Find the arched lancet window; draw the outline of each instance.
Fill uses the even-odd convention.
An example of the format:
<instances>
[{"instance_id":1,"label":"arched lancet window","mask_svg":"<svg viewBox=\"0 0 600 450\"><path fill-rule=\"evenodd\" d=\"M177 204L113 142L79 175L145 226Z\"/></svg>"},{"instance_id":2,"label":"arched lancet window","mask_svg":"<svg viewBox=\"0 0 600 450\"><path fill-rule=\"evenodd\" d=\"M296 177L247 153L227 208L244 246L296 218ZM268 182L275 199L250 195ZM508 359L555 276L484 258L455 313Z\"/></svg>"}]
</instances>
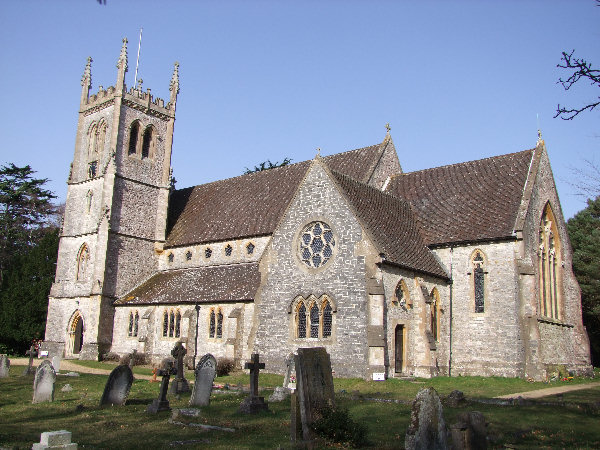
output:
<instances>
[{"instance_id":1,"label":"arched lancet window","mask_svg":"<svg viewBox=\"0 0 600 450\"><path fill-rule=\"evenodd\" d=\"M562 250L556 220L549 203L545 208L541 219L539 231L538 265L539 277L539 309L542 316L558 320L562 318L560 264L562 257Z\"/></svg>"},{"instance_id":2,"label":"arched lancet window","mask_svg":"<svg viewBox=\"0 0 600 450\"><path fill-rule=\"evenodd\" d=\"M140 125L137 120L132 123L130 128L129 137L128 154L133 155L137 154L137 150L140 130Z\"/></svg>"},{"instance_id":3,"label":"arched lancet window","mask_svg":"<svg viewBox=\"0 0 600 450\"><path fill-rule=\"evenodd\" d=\"M154 142L154 138L155 134L152 126L148 126L144 131L143 135L141 155L142 159L149 158L153 157Z\"/></svg>"},{"instance_id":4,"label":"arched lancet window","mask_svg":"<svg viewBox=\"0 0 600 450\"><path fill-rule=\"evenodd\" d=\"M169 316L168 311L165 311L163 315L163 337L167 337L168 336L169 320Z\"/></svg>"},{"instance_id":5,"label":"arched lancet window","mask_svg":"<svg viewBox=\"0 0 600 450\"><path fill-rule=\"evenodd\" d=\"M138 336L139 322L139 315L138 311L135 312L134 321L133 336Z\"/></svg>"},{"instance_id":6,"label":"arched lancet window","mask_svg":"<svg viewBox=\"0 0 600 450\"><path fill-rule=\"evenodd\" d=\"M209 330L209 338L214 338L215 336L215 330L216 326L215 324L216 320L214 307L213 309L212 307L210 311Z\"/></svg>"},{"instance_id":7,"label":"arched lancet window","mask_svg":"<svg viewBox=\"0 0 600 450\"><path fill-rule=\"evenodd\" d=\"M103 154L104 148L106 137L107 126L105 121L103 120L102 119L98 126L97 137L95 152L99 154Z\"/></svg>"},{"instance_id":8,"label":"arched lancet window","mask_svg":"<svg viewBox=\"0 0 600 450\"><path fill-rule=\"evenodd\" d=\"M128 332L128 336L132 336L133 335L134 321L134 316L133 312L130 312L129 317L129 323Z\"/></svg>"},{"instance_id":9,"label":"arched lancet window","mask_svg":"<svg viewBox=\"0 0 600 450\"><path fill-rule=\"evenodd\" d=\"M432 302L430 306L431 307L430 314L430 322L431 332L433 337L437 342L439 339L440 317L441 311L439 294L436 288L434 288L431 293Z\"/></svg>"},{"instance_id":10,"label":"arched lancet window","mask_svg":"<svg viewBox=\"0 0 600 450\"><path fill-rule=\"evenodd\" d=\"M487 272L486 268L487 264L487 259L483 251L477 249L472 253L470 261L471 271L468 273L471 274L474 304L474 312L479 313L485 312L485 288Z\"/></svg>"},{"instance_id":11,"label":"arched lancet window","mask_svg":"<svg viewBox=\"0 0 600 450\"><path fill-rule=\"evenodd\" d=\"M180 337L181 331L181 314L179 310L178 309L175 315L175 337Z\"/></svg>"},{"instance_id":12,"label":"arched lancet window","mask_svg":"<svg viewBox=\"0 0 600 450\"><path fill-rule=\"evenodd\" d=\"M93 123L90 127L88 131L88 157L93 160L97 151L98 128L96 123Z\"/></svg>"},{"instance_id":13,"label":"arched lancet window","mask_svg":"<svg viewBox=\"0 0 600 450\"><path fill-rule=\"evenodd\" d=\"M219 307L217 314L217 319L216 334L216 338L222 338L223 322L223 314L221 309Z\"/></svg>"},{"instance_id":14,"label":"arched lancet window","mask_svg":"<svg viewBox=\"0 0 600 450\"><path fill-rule=\"evenodd\" d=\"M133 312L132 310L129 315L129 319L128 336L132 336L133 337L138 336L139 319L139 315L138 311Z\"/></svg>"},{"instance_id":15,"label":"arched lancet window","mask_svg":"<svg viewBox=\"0 0 600 450\"><path fill-rule=\"evenodd\" d=\"M169 318L169 337L173 337L174 333L175 323L175 315L173 311L170 311Z\"/></svg>"},{"instance_id":16,"label":"arched lancet window","mask_svg":"<svg viewBox=\"0 0 600 450\"><path fill-rule=\"evenodd\" d=\"M410 294L405 281L402 278L397 284L394 292L394 296L392 300L392 304L396 306L402 306L406 305L410 306L413 304L410 300Z\"/></svg>"},{"instance_id":17,"label":"arched lancet window","mask_svg":"<svg viewBox=\"0 0 600 450\"><path fill-rule=\"evenodd\" d=\"M77 265L76 280L81 281L87 278L88 266L90 257L88 247L84 242L80 248L77 258Z\"/></svg>"},{"instance_id":18,"label":"arched lancet window","mask_svg":"<svg viewBox=\"0 0 600 450\"><path fill-rule=\"evenodd\" d=\"M290 306L289 312L294 311L294 334L297 339L301 339L310 338L314 339L323 338L330 338L332 335L334 306L328 296L324 295L319 299L312 295L306 300L299 296Z\"/></svg>"},{"instance_id":19,"label":"arched lancet window","mask_svg":"<svg viewBox=\"0 0 600 450\"><path fill-rule=\"evenodd\" d=\"M302 301L299 305L297 312L297 338L306 338L306 307Z\"/></svg>"}]
</instances>

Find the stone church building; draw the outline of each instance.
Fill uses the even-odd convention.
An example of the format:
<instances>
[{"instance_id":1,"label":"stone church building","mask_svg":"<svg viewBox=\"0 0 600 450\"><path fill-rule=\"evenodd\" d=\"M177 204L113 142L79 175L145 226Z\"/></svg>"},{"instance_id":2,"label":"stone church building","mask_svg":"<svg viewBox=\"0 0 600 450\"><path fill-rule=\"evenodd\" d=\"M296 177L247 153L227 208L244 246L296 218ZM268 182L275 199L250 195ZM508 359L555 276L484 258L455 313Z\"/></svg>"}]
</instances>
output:
<instances>
[{"instance_id":1,"label":"stone church building","mask_svg":"<svg viewBox=\"0 0 600 450\"><path fill-rule=\"evenodd\" d=\"M336 376L370 378L374 373L387 376L494 375L543 379L551 366L560 364L579 374L590 370L589 342L581 317L580 291L572 270L572 253L545 145L540 137L534 149L404 174L389 131L380 144L237 177L177 190L172 189L170 165L179 77L176 63L166 102L137 87L126 89L127 49L125 39L117 65L117 85L91 93L91 58L84 70L74 156L71 169L55 279L50 294L44 348L67 358L97 359L107 352L123 354L136 350L156 362L168 355L177 341L182 341L191 355L211 354L234 360L238 368L256 351L271 372L283 372L285 357L299 347L324 346L329 353Z\"/></svg>"}]
</instances>

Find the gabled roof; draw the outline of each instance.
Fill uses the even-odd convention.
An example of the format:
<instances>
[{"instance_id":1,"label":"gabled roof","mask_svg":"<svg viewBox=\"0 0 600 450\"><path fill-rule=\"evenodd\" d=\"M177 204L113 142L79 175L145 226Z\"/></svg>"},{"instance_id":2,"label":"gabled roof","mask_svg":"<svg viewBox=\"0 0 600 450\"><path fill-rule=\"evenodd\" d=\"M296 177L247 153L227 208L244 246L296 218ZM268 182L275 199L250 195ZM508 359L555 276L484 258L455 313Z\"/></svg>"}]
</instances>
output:
<instances>
[{"instance_id":1,"label":"gabled roof","mask_svg":"<svg viewBox=\"0 0 600 450\"><path fill-rule=\"evenodd\" d=\"M174 191L169 199L169 215L165 247L173 247L272 234L293 197L309 166L311 161L303 162ZM385 142L381 144L333 155L323 158L329 167L359 180L368 180L377 164L385 147Z\"/></svg>"},{"instance_id":2,"label":"gabled roof","mask_svg":"<svg viewBox=\"0 0 600 450\"><path fill-rule=\"evenodd\" d=\"M376 248L385 255L385 260L390 263L447 279L448 275L431 251L426 245L419 231L419 227L408 203L398 198L367 185L356 181L347 176L331 170L332 174L369 234L374 241Z\"/></svg>"},{"instance_id":3,"label":"gabled roof","mask_svg":"<svg viewBox=\"0 0 600 450\"><path fill-rule=\"evenodd\" d=\"M480 241L513 237L514 227L533 155L533 150L526 151L414 172L395 175L389 182L386 191L410 203L424 234L426 243L430 245Z\"/></svg>"},{"instance_id":4,"label":"gabled roof","mask_svg":"<svg viewBox=\"0 0 600 450\"><path fill-rule=\"evenodd\" d=\"M247 263L243 264L212 266L160 272L156 274L129 293L115 302L116 306L159 304L186 304L240 301L253 301L260 284L260 273L258 269L258 263Z\"/></svg>"}]
</instances>

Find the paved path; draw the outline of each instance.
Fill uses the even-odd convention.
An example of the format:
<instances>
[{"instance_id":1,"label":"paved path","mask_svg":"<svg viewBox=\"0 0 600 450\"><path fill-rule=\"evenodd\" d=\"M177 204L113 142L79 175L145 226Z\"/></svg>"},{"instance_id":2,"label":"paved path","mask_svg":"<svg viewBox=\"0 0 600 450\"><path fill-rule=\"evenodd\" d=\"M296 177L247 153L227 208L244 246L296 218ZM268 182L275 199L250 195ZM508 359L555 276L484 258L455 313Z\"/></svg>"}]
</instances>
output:
<instances>
[{"instance_id":1,"label":"paved path","mask_svg":"<svg viewBox=\"0 0 600 450\"><path fill-rule=\"evenodd\" d=\"M600 386L600 383L596 382L597 383L576 384L568 385L564 385L548 388L511 394L495 397L499 399L509 399L516 398L520 397L528 399L540 398L542 397L564 393L579 390L588 389Z\"/></svg>"},{"instance_id":2,"label":"paved path","mask_svg":"<svg viewBox=\"0 0 600 450\"><path fill-rule=\"evenodd\" d=\"M61 373L66 372L75 372L95 374L99 374L110 375L111 370L86 367L70 361L63 359L60 364ZM27 366L29 362L29 358L10 358L11 365ZM151 380L153 377L149 375L135 374L133 376L137 379ZM44 359L33 359L33 365L37 367Z\"/></svg>"}]
</instances>

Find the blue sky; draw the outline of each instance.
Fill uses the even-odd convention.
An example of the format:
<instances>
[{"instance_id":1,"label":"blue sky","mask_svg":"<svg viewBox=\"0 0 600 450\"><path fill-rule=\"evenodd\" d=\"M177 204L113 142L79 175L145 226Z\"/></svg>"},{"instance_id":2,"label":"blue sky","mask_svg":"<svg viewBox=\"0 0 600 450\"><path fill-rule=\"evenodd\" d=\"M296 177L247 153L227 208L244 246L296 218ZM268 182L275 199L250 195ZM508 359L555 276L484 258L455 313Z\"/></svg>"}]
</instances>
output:
<instances>
[{"instance_id":1,"label":"blue sky","mask_svg":"<svg viewBox=\"0 0 600 450\"><path fill-rule=\"evenodd\" d=\"M570 122L552 118L558 103L577 106L598 96L597 89L582 84L566 94L556 82L562 71L556 68L563 50L576 49L576 54L600 65L600 9L593 0L485 1L137 1L109 0L101 6L95 0L5 1L0 3L0 85L4 88L0 122L2 137L0 164L31 165L63 202L66 196L66 180L73 155L81 78L87 57L92 55L92 92L115 84L117 60L123 36L129 39L129 71L125 82L133 85L139 29L144 27L139 74L154 95L166 99L174 61L180 61L181 90L178 101L172 164L179 188L234 176L264 160L280 161L289 156L295 162L313 158L318 146L325 155L374 144L383 140L387 121L405 172L524 150L536 146L538 119L546 142L566 219L585 206L584 199L575 195L573 169L584 167L584 160L600 161L600 112L587 113Z\"/></svg>"}]
</instances>

